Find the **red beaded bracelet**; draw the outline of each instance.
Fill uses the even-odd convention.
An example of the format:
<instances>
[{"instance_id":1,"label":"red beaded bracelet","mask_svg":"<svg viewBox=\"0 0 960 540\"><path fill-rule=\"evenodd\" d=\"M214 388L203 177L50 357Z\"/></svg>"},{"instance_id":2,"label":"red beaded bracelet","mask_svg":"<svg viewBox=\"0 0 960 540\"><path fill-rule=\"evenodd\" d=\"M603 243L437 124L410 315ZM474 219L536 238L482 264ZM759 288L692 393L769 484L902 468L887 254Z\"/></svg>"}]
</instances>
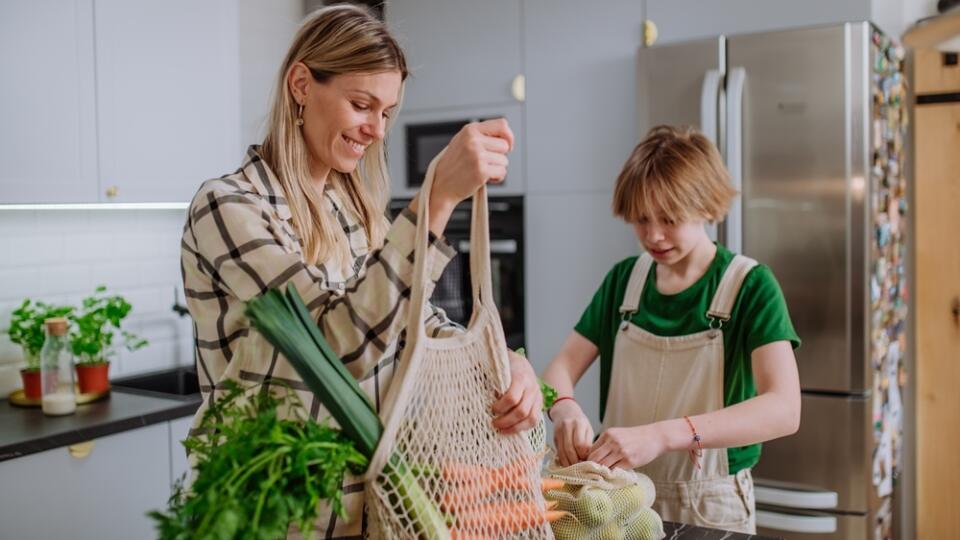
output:
<instances>
[{"instance_id":1,"label":"red beaded bracelet","mask_svg":"<svg viewBox=\"0 0 960 540\"><path fill-rule=\"evenodd\" d=\"M551 407L547 411L547 417L553 422L551 414L552 408L556 406L557 403L564 400L570 400L576 402L576 400L571 396L563 396L555 399Z\"/></svg>"},{"instance_id":2,"label":"red beaded bracelet","mask_svg":"<svg viewBox=\"0 0 960 540\"><path fill-rule=\"evenodd\" d=\"M690 458L696 466L699 471L701 467L699 459L703 454L703 448L701 442L701 437L697 432L693 423L688 416L683 416L690 428L693 434L693 443L694 447L690 449Z\"/></svg>"}]
</instances>

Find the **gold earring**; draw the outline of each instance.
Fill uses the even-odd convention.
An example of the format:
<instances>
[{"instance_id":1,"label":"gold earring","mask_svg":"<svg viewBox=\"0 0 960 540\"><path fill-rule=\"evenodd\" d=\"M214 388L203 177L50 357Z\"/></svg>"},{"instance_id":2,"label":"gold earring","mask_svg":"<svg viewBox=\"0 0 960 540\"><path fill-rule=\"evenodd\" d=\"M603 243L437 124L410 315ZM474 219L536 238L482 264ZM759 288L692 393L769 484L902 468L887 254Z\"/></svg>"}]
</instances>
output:
<instances>
[{"instance_id":1,"label":"gold earring","mask_svg":"<svg viewBox=\"0 0 960 540\"><path fill-rule=\"evenodd\" d=\"M304 124L304 121L302 117L304 108L302 104L300 105L299 106L298 113L296 121L296 125L301 128Z\"/></svg>"}]
</instances>

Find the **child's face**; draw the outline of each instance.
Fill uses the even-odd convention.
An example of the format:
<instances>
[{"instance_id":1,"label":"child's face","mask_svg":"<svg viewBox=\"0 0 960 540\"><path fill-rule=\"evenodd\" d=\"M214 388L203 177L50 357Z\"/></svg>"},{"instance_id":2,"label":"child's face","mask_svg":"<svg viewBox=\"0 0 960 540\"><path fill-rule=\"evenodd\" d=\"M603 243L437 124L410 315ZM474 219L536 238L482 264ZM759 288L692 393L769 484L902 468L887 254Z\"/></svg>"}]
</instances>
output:
<instances>
[{"instance_id":1,"label":"child's face","mask_svg":"<svg viewBox=\"0 0 960 540\"><path fill-rule=\"evenodd\" d=\"M654 259L658 264L673 265L687 257L691 252L703 242L711 241L705 232L705 219L689 219L679 223L663 218L656 218L652 219L644 217L637 222L633 224L635 232L642 246Z\"/></svg>"}]
</instances>

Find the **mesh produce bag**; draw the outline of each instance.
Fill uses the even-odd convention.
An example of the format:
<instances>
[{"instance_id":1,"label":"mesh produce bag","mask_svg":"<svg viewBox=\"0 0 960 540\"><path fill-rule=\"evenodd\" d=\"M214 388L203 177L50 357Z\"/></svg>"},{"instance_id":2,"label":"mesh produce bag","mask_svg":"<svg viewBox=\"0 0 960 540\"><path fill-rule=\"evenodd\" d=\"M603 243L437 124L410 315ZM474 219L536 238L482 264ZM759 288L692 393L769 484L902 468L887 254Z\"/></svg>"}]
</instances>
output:
<instances>
[{"instance_id":1,"label":"mesh produce bag","mask_svg":"<svg viewBox=\"0 0 960 540\"><path fill-rule=\"evenodd\" d=\"M655 487L650 478L641 473L623 469L611 469L593 462L582 462L568 467L562 467L552 464L547 468L547 476L566 482L562 488L549 491L545 494L548 501L555 501L557 509L570 514L550 524L557 540L659 540L665 536L661 518L651 507L655 498Z\"/></svg>"},{"instance_id":2,"label":"mesh produce bag","mask_svg":"<svg viewBox=\"0 0 960 540\"><path fill-rule=\"evenodd\" d=\"M441 538L466 539L516 538L553 539L540 486L541 455L532 447L544 436L521 433L506 436L493 430L492 404L509 386L510 373L505 338L491 294L486 191L482 187L474 197L470 260L474 310L466 332L449 338L430 338L425 335L422 315L426 300L428 202L437 158L430 164L421 193L418 215L415 258L406 346L385 402L384 431L367 472L367 501L373 537L393 539Z\"/></svg>"}]
</instances>

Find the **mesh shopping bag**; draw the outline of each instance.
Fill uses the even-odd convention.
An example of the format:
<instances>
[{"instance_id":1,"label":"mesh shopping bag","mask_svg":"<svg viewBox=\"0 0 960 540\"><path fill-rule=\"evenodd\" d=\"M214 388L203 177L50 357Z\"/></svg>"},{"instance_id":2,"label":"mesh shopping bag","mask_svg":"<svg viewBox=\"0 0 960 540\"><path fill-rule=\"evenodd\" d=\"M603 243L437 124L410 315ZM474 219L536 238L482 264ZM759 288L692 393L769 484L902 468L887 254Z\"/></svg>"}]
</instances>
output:
<instances>
[{"instance_id":1,"label":"mesh shopping bag","mask_svg":"<svg viewBox=\"0 0 960 540\"><path fill-rule=\"evenodd\" d=\"M611 469L593 462L582 462L566 467L561 467L553 463L546 469L547 476L564 481L564 487L546 492L546 499L556 503L556 509L570 513L551 524L556 540L659 540L665 536L661 518L651 507L655 498L655 488L651 479L642 473L624 469Z\"/></svg>"},{"instance_id":2,"label":"mesh shopping bag","mask_svg":"<svg viewBox=\"0 0 960 540\"><path fill-rule=\"evenodd\" d=\"M384 431L367 473L367 501L373 537L392 539L439 538L468 539L512 538L553 539L551 529L545 520L546 510L540 487L541 454L532 447L542 436L542 432L531 439L528 433L504 435L493 430L491 406L508 387L510 375L506 343L491 292L487 198L485 187L474 196L470 246L470 266L474 309L466 331L451 338L430 338L425 333L422 315L427 295L428 204L437 157L428 168L419 203L414 271L405 348L385 402Z\"/></svg>"}]
</instances>

